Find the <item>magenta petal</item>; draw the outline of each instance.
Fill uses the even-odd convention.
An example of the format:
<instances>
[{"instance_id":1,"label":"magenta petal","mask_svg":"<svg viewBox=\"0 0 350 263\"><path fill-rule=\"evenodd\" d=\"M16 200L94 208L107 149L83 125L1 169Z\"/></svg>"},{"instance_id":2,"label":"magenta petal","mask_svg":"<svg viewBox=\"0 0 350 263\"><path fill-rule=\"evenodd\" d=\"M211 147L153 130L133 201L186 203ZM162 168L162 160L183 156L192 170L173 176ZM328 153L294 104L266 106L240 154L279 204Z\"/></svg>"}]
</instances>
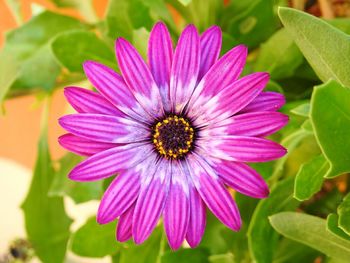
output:
<instances>
[{"instance_id":1,"label":"magenta petal","mask_svg":"<svg viewBox=\"0 0 350 263\"><path fill-rule=\"evenodd\" d=\"M253 137L235 136L228 136L224 137L215 137L215 144L211 143L214 141L213 138L202 138L200 144L204 151L208 153L212 156L221 159L242 162L261 162L270 161L282 157L287 153L286 149L277 143L266 139Z\"/></svg>"},{"instance_id":2,"label":"magenta petal","mask_svg":"<svg viewBox=\"0 0 350 263\"><path fill-rule=\"evenodd\" d=\"M134 211L135 205L136 204L133 204L121 215L118 221L118 223L116 233L116 239L120 242L124 242L128 240L132 237L132 219Z\"/></svg>"},{"instance_id":3,"label":"magenta petal","mask_svg":"<svg viewBox=\"0 0 350 263\"><path fill-rule=\"evenodd\" d=\"M222 40L222 35L220 27L216 26L213 26L209 28L204 32L203 33L200 38L201 55L200 60L200 68L199 72L198 81L200 81L210 68L217 60L219 56L221 48Z\"/></svg>"},{"instance_id":4,"label":"magenta petal","mask_svg":"<svg viewBox=\"0 0 350 263\"><path fill-rule=\"evenodd\" d=\"M122 173L115 178L106 191L103 196L100 203L97 215L97 219L98 223L103 224L109 223L119 216L125 212L136 199L138 195L140 187L140 176L139 172L132 168Z\"/></svg>"},{"instance_id":5,"label":"magenta petal","mask_svg":"<svg viewBox=\"0 0 350 263\"><path fill-rule=\"evenodd\" d=\"M219 122L209 127L201 132L201 136L211 136L209 137L218 136L232 135L249 136L266 136L272 134L280 129L285 126L288 122L288 116L278 112L253 112L249 113L240 114Z\"/></svg>"},{"instance_id":6,"label":"magenta petal","mask_svg":"<svg viewBox=\"0 0 350 263\"><path fill-rule=\"evenodd\" d=\"M244 45L239 45L232 49L218 60L209 70L205 75L197 86L191 98L190 107L194 107L193 105L198 104L197 100L204 101L204 98L210 98L231 84L238 79L240 75L243 70L246 60L247 54L247 49Z\"/></svg>"},{"instance_id":7,"label":"magenta petal","mask_svg":"<svg viewBox=\"0 0 350 263\"><path fill-rule=\"evenodd\" d=\"M232 197L228 191L224 186L214 171L207 163L197 156L190 155L187 160L193 182L203 200L207 206L218 219L224 224L231 229L235 231L239 230L241 226L241 220L238 208Z\"/></svg>"},{"instance_id":8,"label":"magenta petal","mask_svg":"<svg viewBox=\"0 0 350 263\"><path fill-rule=\"evenodd\" d=\"M141 124L132 120L125 118L106 115L94 114L87 114L76 114L66 115L60 118L59 121L60 125L69 132L81 137L101 142L114 143L125 143L141 141L147 139L149 135L149 131Z\"/></svg>"},{"instance_id":9,"label":"magenta petal","mask_svg":"<svg viewBox=\"0 0 350 263\"><path fill-rule=\"evenodd\" d=\"M284 95L276 92L271 92L267 91L265 92L261 92L256 98L240 111L240 113L252 112L261 111L275 111L282 107L285 103L285 99Z\"/></svg>"},{"instance_id":10,"label":"magenta petal","mask_svg":"<svg viewBox=\"0 0 350 263\"><path fill-rule=\"evenodd\" d=\"M206 220L206 210L205 205L197 190L195 188L191 183L189 187L190 195L190 216L187 233L186 235L186 239L189 245L193 248L198 246L203 236L205 230Z\"/></svg>"},{"instance_id":11,"label":"magenta petal","mask_svg":"<svg viewBox=\"0 0 350 263\"><path fill-rule=\"evenodd\" d=\"M138 164L143 160L150 154L153 149L153 147L147 144L139 144L135 143L130 145L122 146L118 146L102 152L100 152L88 158L77 165L69 174L69 178L75 181L91 181L103 179L111 176L123 170L128 169Z\"/></svg>"},{"instance_id":12,"label":"magenta petal","mask_svg":"<svg viewBox=\"0 0 350 263\"><path fill-rule=\"evenodd\" d=\"M215 169L216 171L226 184L242 194L256 198L266 198L269 194L269 190L267 185L263 178L253 169L247 165L243 163L234 162L230 161L222 160L218 160L215 164Z\"/></svg>"},{"instance_id":13,"label":"magenta petal","mask_svg":"<svg viewBox=\"0 0 350 263\"><path fill-rule=\"evenodd\" d=\"M152 116L157 117L161 117L163 113L163 108L160 94L159 90L147 65L144 61L140 55L132 45L127 41L122 38L118 38L116 42L116 52L118 63L124 79L127 84L132 91L135 97L142 107Z\"/></svg>"},{"instance_id":14,"label":"magenta petal","mask_svg":"<svg viewBox=\"0 0 350 263\"><path fill-rule=\"evenodd\" d=\"M83 66L85 73L89 80L94 86L103 96L120 110L126 114L131 116L135 118L139 118L145 115L144 110L140 107L132 93L128 87L125 83L122 77L108 67L93 61L86 61Z\"/></svg>"},{"instance_id":15,"label":"magenta petal","mask_svg":"<svg viewBox=\"0 0 350 263\"><path fill-rule=\"evenodd\" d=\"M66 87L64 90L64 94L67 100L76 111L80 113L95 113L99 114L119 116L123 115L121 112L102 96L96 92L82 88L76 87Z\"/></svg>"},{"instance_id":16,"label":"magenta petal","mask_svg":"<svg viewBox=\"0 0 350 263\"><path fill-rule=\"evenodd\" d=\"M197 82L198 75L200 62L200 39L197 30L194 25L190 25L185 28L180 37L174 54L173 62L171 70L170 89L170 97L172 101L174 111L179 113L188 101L194 89Z\"/></svg>"},{"instance_id":17,"label":"magenta petal","mask_svg":"<svg viewBox=\"0 0 350 263\"><path fill-rule=\"evenodd\" d=\"M155 164L155 171L146 171L141 184L141 189L136 205L133 217L133 237L136 244L141 244L146 240L155 228L164 208L167 198L170 180L170 163L166 160L160 160L159 163Z\"/></svg>"},{"instance_id":18,"label":"magenta petal","mask_svg":"<svg viewBox=\"0 0 350 263\"><path fill-rule=\"evenodd\" d=\"M212 124L230 117L232 116L243 108L256 98L266 85L269 79L269 74L257 72L246 76L238 80L221 91L215 96L208 100L204 97L200 97L194 105L190 108L189 114L192 118L196 118L194 123L200 126L206 125L210 122Z\"/></svg>"},{"instance_id":19,"label":"magenta petal","mask_svg":"<svg viewBox=\"0 0 350 263\"><path fill-rule=\"evenodd\" d=\"M58 141L61 146L66 149L79 155L86 156L90 156L95 154L96 153L109 149L117 146L116 144L112 143L110 143L98 142L83 138L76 136L72 134L64 134L58 138Z\"/></svg>"},{"instance_id":20,"label":"magenta petal","mask_svg":"<svg viewBox=\"0 0 350 263\"><path fill-rule=\"evenodd\" d=\"M158 22L153 28L151 32L149 41L148 50L148 57L149 61L150 69L153 75L155 81L158 86L163 100L163 104L166 111L170 111L169 85L170 81L170 73L172 61L173 51L172 43L169 31L164 23Z\"/></svg>"},{"instance_id":21,"label":"magenta petal","mask_svg":"<svg viewBox=\"0 0 350 263\"><path fill-rule=\"evenodd\" d=\"M174 161L172 167L170 191L167 199L166 204L164 211L164 225L170 246L173 250L177 250L181 245L185 239L186 234L189 220L189 211L190 207L189 200L189 192L188 187L187 176L184 172L182 168L178 163Z\"/></svg>"}]
</instances>

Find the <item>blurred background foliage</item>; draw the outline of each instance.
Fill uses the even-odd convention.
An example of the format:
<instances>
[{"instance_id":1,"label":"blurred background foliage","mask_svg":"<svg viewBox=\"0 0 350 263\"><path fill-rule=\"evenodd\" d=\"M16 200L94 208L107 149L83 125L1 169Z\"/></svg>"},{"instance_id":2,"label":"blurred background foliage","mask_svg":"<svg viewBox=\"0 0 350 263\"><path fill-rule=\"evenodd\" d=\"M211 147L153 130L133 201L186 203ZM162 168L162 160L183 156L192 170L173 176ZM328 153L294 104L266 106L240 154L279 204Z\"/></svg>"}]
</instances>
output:
<instances>
[{"instance_id":1,"label":"blurred background foliage","mask_svg":"<svg viewBox=\"0 0 350 263\"><path fill-rule=\"evenodd\" d=\"M195 263L264 262L350 262L350 196L349 191L350 151L350 2L345 0L247 0L243 1L199 0L110 0L102 18L96 15L92 0L50 0L57 10L69 8L76 10L81 18L47 10L37 5L33 6L33 17L25 24L21 12L21 1L5 0L19 26L6 34L5 44L0 52L0 103L22 95L35 94L44 109L37 159L28 193L22 205L27 235L24 240L13 241L8 252L0 262L30 262L34 257L45 263L65 263L67 250L83 257L99 258L108 257L112 263L154 263L191 262ZM268 71L272 77L267 89L284 93L288 101L281 111L290 116L290 124L272 138L288 148L288 154L275 162L252 164L264 177L272 190L269 199L257 200L233 193L242 214L243 226L241 232L235 233L226 228L208 213L207 228L202 242L197 249L189 249L186 245L175 253L168 248L161 224L144 245L136 246L131 242L120 244L115 241L115 223L99 226L93 217L86 219L86 223L76 230L71 230L72 219L66 214L64 200L68 198L79 204L100 198L109 181L79 184L66 179L67 172L82 159L69 153L57 160L51 158L47 140L47 116L51 97L54 92L62 92L63 86L78 85L90 88L82 71L82 63L86 60L100 61L118 71L113 48L115 38L122 36L132 42L145 58L149 33L154 23L160 20L167 24L175 42L185 24L194 23L201 32L213 24L219 25L223 32L223 53L241 42L249 47L248 61L244 74L248 74L254 71Z\"/></svg>"}]
</instances>

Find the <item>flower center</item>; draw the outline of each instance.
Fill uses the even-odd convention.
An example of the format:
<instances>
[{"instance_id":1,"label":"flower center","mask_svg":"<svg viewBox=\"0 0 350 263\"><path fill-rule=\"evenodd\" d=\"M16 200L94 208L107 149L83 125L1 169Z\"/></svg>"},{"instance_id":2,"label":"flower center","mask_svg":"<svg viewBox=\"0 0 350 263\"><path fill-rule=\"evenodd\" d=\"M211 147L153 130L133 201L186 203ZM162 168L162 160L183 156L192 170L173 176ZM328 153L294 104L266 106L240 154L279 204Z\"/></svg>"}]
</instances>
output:
<instances>
[{"instance_id":1,"label":"flower center","mask_svg":"<svg viewBox=\"0 0 350 263\"><path fill-rule=\"evenodd\" d=\"M177 159L182 157L190 151L193 146L195 131L191 126L189 121L182 117L174 115L165 118L157 123L153 128L153 134L152 139L156 149L163 156L167 158Z\"/></svg>"}]
</instances>

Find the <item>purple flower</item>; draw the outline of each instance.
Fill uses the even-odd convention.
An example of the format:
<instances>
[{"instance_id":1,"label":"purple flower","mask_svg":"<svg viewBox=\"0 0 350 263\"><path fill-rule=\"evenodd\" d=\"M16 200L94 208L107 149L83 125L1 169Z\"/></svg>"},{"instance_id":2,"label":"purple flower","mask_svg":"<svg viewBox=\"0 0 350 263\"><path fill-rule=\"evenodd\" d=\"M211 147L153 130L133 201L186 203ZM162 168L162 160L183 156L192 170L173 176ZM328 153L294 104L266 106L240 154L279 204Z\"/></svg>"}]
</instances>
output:
<instances>
[{"instance_id":1,"label":"purple flower","mask_svg":"<svg viewBox=\"0 0 350 263\"><path fill-rule=\"evenodd\" d=\"M70 172L69 178L76 181L90 181L99 180L118 174L105 193L98 209L97 221L103 225L119 218L117 229L117 240L125 241L133 237L135 243L140 244L148 238L162 216L170 247L177 250L186 238L191 247L196 247L200 242L205 229L207 207L224 225L237 232L241 226L241 218L237 207L227 187L231 187L240 193L256 198L266 198L269 193L268 187L261 176L245 163L270 161L283 156L287 151L277 143L264 138L282 128L288 122L288 117L276 111L285 103L282 94L262 91L269 80L269 75L260 71L240 78L247 56L247 48L240 44L220 58L221 40L220 27L212 26L200 36L193 25L186 26L174 52L168 30L163 23L157 23L151 33L148 49L148 66L130 43L120 37L116 42L116 53L121 75L109 68L96 62L88 61L83 64L86 75L98 92L75 87L66 87L65 92L68 101L78 113L65 116L59 120L60 125L69 132L59 138L60 144L69 151L88 157Z\"/></svg>"}]
</instances>

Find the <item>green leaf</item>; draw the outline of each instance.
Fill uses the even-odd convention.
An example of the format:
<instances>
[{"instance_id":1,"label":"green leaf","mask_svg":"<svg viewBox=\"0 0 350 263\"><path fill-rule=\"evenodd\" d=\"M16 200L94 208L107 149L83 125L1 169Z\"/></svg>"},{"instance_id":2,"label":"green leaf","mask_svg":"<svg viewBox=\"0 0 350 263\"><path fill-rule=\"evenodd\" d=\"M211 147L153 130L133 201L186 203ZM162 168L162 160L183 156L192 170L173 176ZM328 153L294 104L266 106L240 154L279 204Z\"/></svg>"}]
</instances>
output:
<instances>
[{"instance_id":1,"label":"green leaf","mask_svg":"<svg viewBox=\"0 0 350 263\"><path fill-rule=\"evenodd\" d=\"M10 53L1 52L0 55L0 104L4 99L8 90L14 82L18 76L19 63L13 57Z\"/></svg>"},{"instance_id":2,"label":"green leaf","mask_svg":"<svg viewBox=\"0 0 350 263\"><path fill-rule=\"evenodd\" d=\"M303 57L297 46L295 44L293 39L287 30L283 28L278 31L268 39L269 40L262 45L259 54L257 58L254 70L257 71L268 71L270 74L272 79L276 79L288 77L292 76L296 69L301 65L303 61Z\"/></svg>"},{"instance_id":3,"label":"green leaf","mask_svg":"<svg viewBox=\"0 0 350 263\"><path fill-rule=\"evenodd\" d=\"M291 212L284 212L271 216L270 219L271 225L280 233L286 237L309 246L320 251L328 256L342 260L348 260L350 257L350 242L338 237L327 231L327 225L326 220L317 217L299 213Z\"/></svg>"},{"instance_id":4,"label":"green leaf","mask_svg":"<svg viewBox=\"0 0 350 263\"><path fill-rule=\"evenodd\" d=\"M333 177L346 172L350 172L350 155L347 153L350 148L349 132L350 128L350 106L349 102L350 94L350 89L342 86L333 80L328 83L315 87L311 99L311 104L310 115L317 141L325 156L330 163L330 170L327 177Z\"/></svg>"},{"instance_id":5,"label":"green leaf","mask_svg":"<svg viewBox=\"0 0 350 263\"><path fill-rule=\"evenodd\" d=\"M307 162L302 165L299 170L296 176L295 180L294 193L294 197L300 201L307 200L313 195L320 190L324 179L324 177L329 169L329 164L323 155L319 155Z\"/></svg>"},{"instance_id":6,"label":"green leaf","mask_svg":"<svg viewBox=\"0 0 350 263\"><path fill-rule=\"evenodd\" d=\"M79 72L83 73L82 65L84 61L89 60L97 61L110 67L115 68L116 66L114 53L107 44L97 37L93 32L83 31L70 31L61 34L56 37L52 43L52 50L55 56L62 65L72 72Z\"/></svg>"},{"instance_id":7,"label":"green leaf","mask_svg":"<svg viewBox=\"0 0 350 263\"><path fill-rule=\"evenodd\" d=\"M111 0L108 7L106 15L107 36L115 40L118 37L123 37L131 41L133 36L132 35L134 29L138 29L144 27L150 32L154 22L150 15L150 7L146 4L151 1L133 0Z\"/></svg>"},{"instance_id":8,"label":"green leaf","mask_svg":"<svg viewBox=\"0 0 350 263\"><path fill-rule=\"evenodd\" d=\"M87 222L74 233L71 239L71 249L75 254L86 257L103 257L109 255L115 254L119 250L119 246L115 238L115 227L116 227L114 223L103 225L98 224L95 217L92 217L87 220Z\"/></svg>"},{"instance_id":9,"label":"green leaf","mask_svg":"<svg viewBox=\"0 0 350 263\"><path fill-rule=\"evenodd\" d=\"M331 213L333 214L329 214L327 218L327 230L334 234L335 235L348 240L350 241L350 236L340 228L338 224L339 218L337 214Z\"/></svg>"},{"instance_id":10,"label":"green leaf","mask_svg":"<svg viewBox=\"0 0 350 263\"><path fill-rule=\"evenodd\" d=\"M208 250L203 248L196 248L194 249L183 249L176 251L170 251L163 254L161 258L161 263L185 263L189 262L194 263L209 263L208 257L210 255Z\"/></svg>"},{"instance_id":11,"label":"green leaf","mask_svg":"<svg viewBox=\"0 0 350 263\"><path fill-rule=\"evenodd\" d=\"M8 0L4 1L6 2L13 15L15 19L17 24L21 24L23 22L22 9L21 11L22 5L22 4L20 0Z\"/></svg>"},{"instance_id":12,"label":"green leaf","mask_svg":"<svg viewBox=\"0 0 350 263\"><path fill-rule=\"evenodd\" d=\"M277 27L277 20L274 13L274 0L247 0L245 1L230 1L230 5L226 8L225 8L222 20L223 20L225 31L234 36L239 42L247 45L250 47L255 47L263 41L269 38L275 31Z\"/></svg>"},{"instance_id":13,"label":"green leaf","mask_svg":"<svg viewBox=\"0 0 350 263\"><path fill-rule=\"evenodd\" d=\"M272 190L269 198L260 201L254 212L248 231L248 241L250 253L256 262L263 263L268 263L272 261L278 240L278 235L269 224L268 216L281 211L295 209L299 202L292 198L293 188L293 184L294 178L290 177L278 183Z\"/></svg>"},{"instance_id":14,"label":"green leaf","mask_svg":"<svg viewBox=\"0 0 350 263\"><path fill-rule=\"evenodd\" d=\"M225 254L211 255L209 258L209 262L212 263L230 263L234 262L234 259L232 254L230 253Z\"/></svg>"},{"instance_id":15,"label":"green leaf","mask_svg":"<svg viewBox=\"0 0 350 263\"><path fill-rule=\"evenodd\" d=\"M341 31L335 28L324 21L306 13L291 8L279 7L279 15L283 24L293 37L296 43L321 80L325 82L330 79L334 79L346 86L350 86L350 37Z\"/></svg>"},{"instance_id":16,"label":"green leaf","mask_svg":"<svg viewBox=\"0 0 350 263\"><path fill-rule=\"evenodd\" d=\"M57 63L51 51L50 43L55 36L64 31L75 29L84 28L83 24L73 18L60 15L47 11L32 18L29 22L18 28L9 32L6 36L6 42L2 53L12 55L10 67L15 68L19 67L16 80L13 84L10 91L10 95L26 93L39 88L50 92L55 86L56 79L60 72L60 67Z\"/></svg>"},{"instance_id":17,"label":"green leaf","mask_svg":"<svg viewBox=\"0 0 350 263\"><path fill-rule=\"evenodd\" d=\"M153 232L149 238L149 239L145 241L142 245L137 245L137 246L132 243L126 243L124 247L120 250L120 254L119 263L143 263L156 262L160 262L160 259L165 240L162 227L158 226Z\"/></svg>"},{"instance_id":18,"label":"green leaf","mask_svg":"<svg viewBox=\"0 0 350 263\"><path fill-rule=\"evenodd\" d=\"M55 175L54 179L50 188L49 196L63 196L68 195L73 199L76 204L81 203L100 198L102 194L102 187L103 181L87 182L78 182L70 180L67 176L71 169L73 169L82 159L81 157L74 154L69 153L59 160L59 168Z\"/></svg>"},{"instance_id":19,"label":"green leaf","mask_svg":"<svg viewBox=\"0 0 350 263\"><path fill-rule=\"evenodd\" d=\"M295 108L294 107L291 111L292 113L303 117L307 117L309 116L310 108L310 103L304 103L300 105Z\"/></svg>"},{"instance_id":20,"label":"green leaf","mask_svg":"<svg viewBox=\"0 0 350 263\"><path fill-rule=\"evenodd\" d=\"M62 8L67 7L74 8L78 9L80 13L81 13L88 22L92 23L96 23L98 20L98 18L95 12L93 4L93 0L83 0L85 1L77 0L49 0L51 1L57 6Z\"/></svg>"},{"instance_id":21,"label":"green leaf","mask_svg":"<svg viewBox=\"0 0 350 263\"><path fill-rule=\"evenodd\" d=\"M350 194L346 194L348 195L344 198L342 203L341 204L338 208L339 222L339 227L345 232L349 235L350 235Z\"/></svg>"},{"instance_id":22,"label":"green leaf","mask_svg":"<svg viewBox=\"0 0 350 263\"><path fill-rule=\"evenodd\" d=\"M48 148L46 130L41 137L39 143L38 158L35 167L31 185L26 198L22 206L24 213L26 230L28 238L35 250L36 254L43 263L62 263L64 259L68 240L70 233L69 228L72 220L66 214L62 197L48 197L48 192L53 179L54 172Z\"/></svg>"}]
</instances>

